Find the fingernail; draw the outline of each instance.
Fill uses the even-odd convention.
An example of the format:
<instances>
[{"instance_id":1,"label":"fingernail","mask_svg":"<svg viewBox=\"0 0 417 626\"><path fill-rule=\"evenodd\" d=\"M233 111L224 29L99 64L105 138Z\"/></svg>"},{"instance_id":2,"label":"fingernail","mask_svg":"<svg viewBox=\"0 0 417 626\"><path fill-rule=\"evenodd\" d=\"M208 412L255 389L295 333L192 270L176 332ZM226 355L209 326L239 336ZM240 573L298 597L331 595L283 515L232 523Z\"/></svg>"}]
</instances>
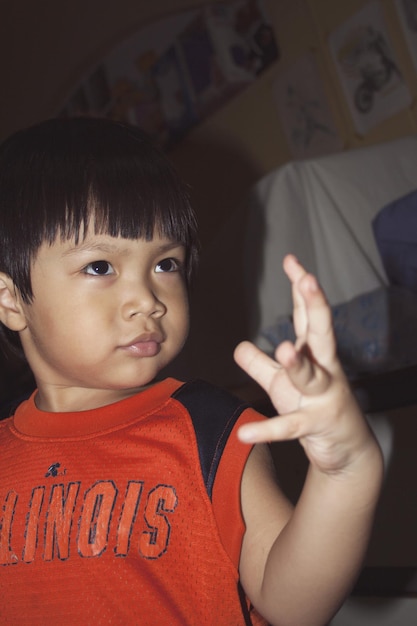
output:
<instances>
[{"instance_id":1,"label":"fingernail","mask_svg":"<svg viewBox=\"0 0 417 626\"><path fill-rule=\"evenodd\" d=\"M238 437L242 442L249 443L254 442L256 439L256 429L250 426L244 426L239 429L238 433Z\"/></svg>"}]
</instances>

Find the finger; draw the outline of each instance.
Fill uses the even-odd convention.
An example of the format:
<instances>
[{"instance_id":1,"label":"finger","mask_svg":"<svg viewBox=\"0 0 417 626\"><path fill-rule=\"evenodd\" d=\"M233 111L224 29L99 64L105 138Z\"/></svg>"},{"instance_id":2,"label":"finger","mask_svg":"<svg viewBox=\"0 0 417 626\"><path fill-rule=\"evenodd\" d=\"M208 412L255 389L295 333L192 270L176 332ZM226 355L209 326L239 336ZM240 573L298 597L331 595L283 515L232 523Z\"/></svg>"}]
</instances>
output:
<instances>
[{"instance_id":1,"label":"finger","mask_svg":"<svg viewBox=\"0 0 417 626\"><path fill-rule=\"evenodd\" d=\"M277 375L277 370L281 369L281 365L272 359L250 342L244 341L237 346L234 352L234 357L237 364L259 384L267 391L270 389L273 379Z\"/></svg>"},{"instance_id":2,"label":"finger","mask_svg":"<svg viewBox=\"0 0 417 626\"><path fill-rule=\"evenodd\" d=\"M283 267L286 274L291 283L293 306L293 320L296 336L304 336L307 330L307 316L304 298L303 297L299 290L299 283L307 273L303 266L298 261L294 255L288 255L284 258Z\"/></svg>"},{"instance_id":3,"label":"finger","mask_svg":"<svg viewBox=\"0 0 417 626\"><path fill-rule=\"evenodd\" d=\"M305 269L302 265L298 260L296 256L292 254L287 254L284 258L283 263L283 267L289 279L292 283L296 283L307 273Z\"/></svg>"},{"instance_id":4,"label":"finger","mask_svg":"<svg viewBox=\"0 0 417 626\"><path fill-rule=\"evenodd\" d=\"M333 323L331 311L324 293L315 277L307 272L294 255L287 255L284 259L284 269L292 283L294 310L294 325L297 338L297 347L306 341L313 346L313 354L318 347L322 357L328 363L334 358L336 346L333 331Z\"/></svg>"},{"instance_id":5,"label":"finger","mask_svg":"<svg viewBox=\"0 0 417 626\"><path fill-rule=\"evenodd\" d=\"M238 430L238 438L245 443L266 443L274 441L283 441L299 439L311 433L311 419L307 427L300 413L296 412L283 417L273 417L261 422L252 422L241 426Z\"/></svg>"},{"instance_id":6,"label":"finger","mask_svg":"<svg viewBox=\"0 0 417 626\"><path fill-rule=\"evenodd\" d=\"M248 342L243 342L235 349L235 357L236 361L266 392L269 396L272 403L279 414L284 414L297 409L300 405L300 393L296 387L292 384L284 368L277 362L271 359L252 344Z\"/></svg>"},{"instance_id":7,"label":"finger","mask_svg":"<svg viewBox=\"0 0 417 626\"><path fill-rule=\"evenodd\" d=\"M311 396L318 395L325 392L328 388L331 379L329 373L312 357L309 346L305 345L298 349L289 342L284 342L276 349L276 356L285 369L288 377L293 385L299 392L301 396Z\"/></svg>"},{"instance_id":8,"label":"finger","mask_svg":"<svg viewBox=\"0 0 417 626\"><path fill-rule=\"evenodd\" d=\"M315 277L310 274L306 274L301 280L299 284L299 290L304 300L305 304L307 320L307 331L305 339L309 346L313 357L319 362L327 366L334 360L336 352L336 343L333 328L333 323L332 314L326 298Z\"/></svg>"}]
</instances>

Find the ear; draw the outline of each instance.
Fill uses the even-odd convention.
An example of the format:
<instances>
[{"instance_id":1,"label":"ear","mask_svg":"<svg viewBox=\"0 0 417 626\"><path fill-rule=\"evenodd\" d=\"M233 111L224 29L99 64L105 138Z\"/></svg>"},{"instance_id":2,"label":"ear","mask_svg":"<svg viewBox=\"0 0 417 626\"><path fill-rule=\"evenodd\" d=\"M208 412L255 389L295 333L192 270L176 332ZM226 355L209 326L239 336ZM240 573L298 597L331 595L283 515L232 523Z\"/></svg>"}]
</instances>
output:
<instances>
[{"instance_id":1,"label":"ear","mask_svg":"<svg viewBox=\"0 0 417 626\"><path fill-rule=\"evenodd\" d=\"M0 272L0 321L8 328L13 331L22 331L27 325L25 316L19 295L19 293L12 280L7 274Z\"/></svg>"}]
</instances>

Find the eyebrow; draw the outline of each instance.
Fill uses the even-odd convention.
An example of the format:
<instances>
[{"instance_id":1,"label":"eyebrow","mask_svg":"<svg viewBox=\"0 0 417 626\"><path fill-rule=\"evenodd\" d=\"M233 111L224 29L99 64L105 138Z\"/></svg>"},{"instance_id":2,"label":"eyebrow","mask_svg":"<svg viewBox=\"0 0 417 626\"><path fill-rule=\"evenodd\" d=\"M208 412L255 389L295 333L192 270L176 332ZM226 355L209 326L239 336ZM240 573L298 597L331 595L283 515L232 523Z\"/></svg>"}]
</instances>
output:
<instances>
[{"instance_id":1,"label":"eyebrow","mask_svg":"<svg viewBox=\"0 0 417 626\"><path fill-rule=\"evenodd\" d=\"M158 250L160 250L160 252L164 252L177 248L185 248L185 245L178 241L174 240L170 242L169 242L158 247Z\"/></svg>"},{"instance_id":2,"label":"eyebrow","mask_svg":"<svg viewBox=\"0 0 417 626\"><path fill-rule=\"evenodd\" d=\"M67 257L80 252L101 252L107 254L129 254L129 250L126 248L122 248L115 244L103 242L91 243L87 241L75 246L74 246L63 252L62 256ZM184 244L178 241L174 240L161 245L157 247L157 251L161 253L178 248L184 248Z\"/></svg>"},{"instance_id":3,"label":"eyebrow","mask_svg":"<svg viewBox=\"0 0 417 626\"><path fill-rule=\"evenodd\" d=\"M91 252L98 251L106 253L112 253L121 252L127 253L127 250L121 250L117 245L104 243L92 243L84 242L79 245L74 246L64 251L62 256L64 257L79 253L80 252Z\"/></svg>"}]
</instances>

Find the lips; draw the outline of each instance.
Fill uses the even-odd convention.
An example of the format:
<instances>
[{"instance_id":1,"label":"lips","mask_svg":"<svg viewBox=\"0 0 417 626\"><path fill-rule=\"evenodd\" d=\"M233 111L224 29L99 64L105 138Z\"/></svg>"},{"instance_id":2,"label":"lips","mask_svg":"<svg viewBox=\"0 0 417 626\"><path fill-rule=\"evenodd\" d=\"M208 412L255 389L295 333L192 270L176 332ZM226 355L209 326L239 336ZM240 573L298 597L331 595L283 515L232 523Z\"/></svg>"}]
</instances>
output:
<instances>
[{"instance_id":1,"label":"lips","mask_svg":"<svg viewBox=\"0 0 417 626\"><path fill-rule=\"evenodd\" d=\"M160 333L154 332L152 333L145 333L134 339L121 347L122 349L136 357L150 357L155 356L161 351L161 344L163 341L163 337Z\"/></svg>"}]
</instances>

